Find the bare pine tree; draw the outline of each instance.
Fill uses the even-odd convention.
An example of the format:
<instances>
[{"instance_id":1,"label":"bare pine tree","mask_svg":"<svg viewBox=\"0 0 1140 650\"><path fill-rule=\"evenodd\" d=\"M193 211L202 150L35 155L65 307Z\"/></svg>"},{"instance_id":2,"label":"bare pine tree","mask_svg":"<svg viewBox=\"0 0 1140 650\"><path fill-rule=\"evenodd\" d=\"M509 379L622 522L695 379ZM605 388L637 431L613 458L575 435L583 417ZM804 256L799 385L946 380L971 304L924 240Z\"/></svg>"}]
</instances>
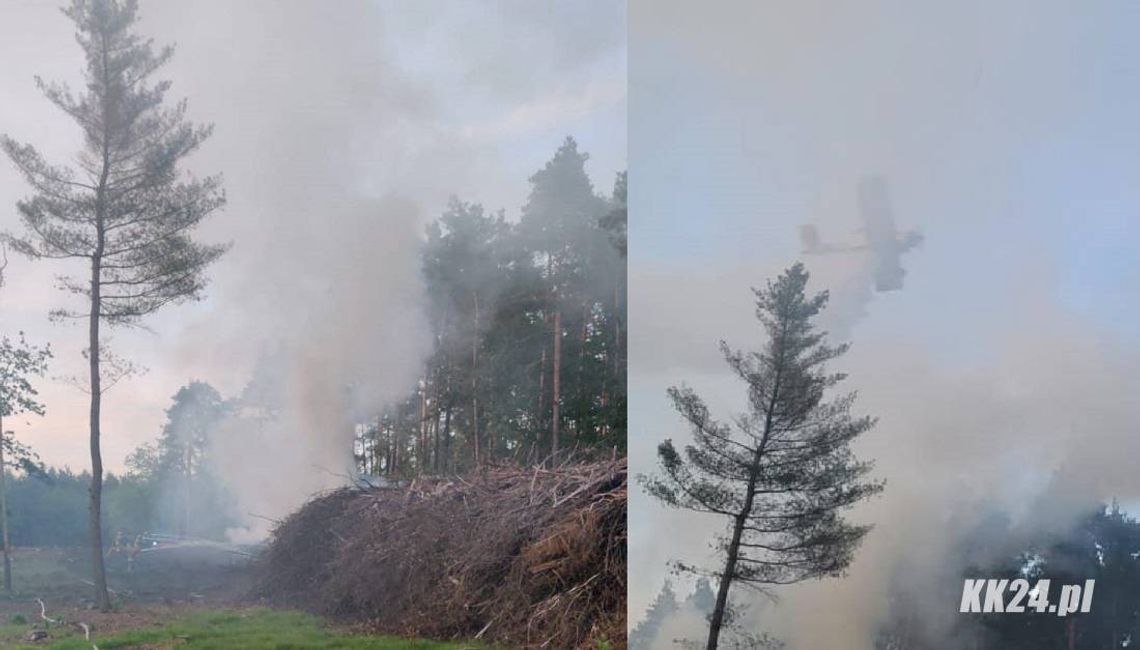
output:
<instances>
[{"instance_id":1,"label":"bare pine tree","mask_svg":"<svg viewBox=\"0 0 1140 650\"><path fill-rule=\"evenodd\" d=\"M731 585L737 582L760 588L843 574L869 527L849 524L838 513L882 490L882 482L865 480L872 464L856 460L849 448L850 441L874 426L873 418L851 416L854 392L827 400L827 393L846 376L826 371L825 364L845 353L848 345L828 346L825 333L816 330L812 321L827 306L827 292L805 297L808 272L798 263L761 290L756 290L757 315L768 335L767 345L760 352L741 353L721 343L728 364L748 386L749 409L728 425L714 419L701 398L688 388L671 388L669 394L676 408L690 425L695 441L680 454L668 439L658 449L662 474L644 479L649 492L671 506L722 516L729 519L728 536L717 541L725 562L718 572L678 563L678 569L717 578L720 582L705 648L715 650L726 619Z\"/></svg>"},{"instance_id":2,"label":"bare pine tree","mask_svg":"<svg viewBox=\"0 0 1140 650\"><path fill-rule=\"evenodd\" d=\"M75 121L82 131L84 145L73 167L49 164L36 149L5 136L1 145L32 188L33 195L17 204L26 232L10 239L15 250L34 258L85 260L89 270L87 278L62 277L62 289L87 297L85 310L60 309L52 313L59 318L86 318L89 326L90 445L92 481L90 493L90 524L96 603L104 611L110 607L103 564L101 521L102 464L100 446L101 372L100 325L131 325L169 303L197 298L205 284L203 270L223 253L226 247L196 244L189 235L202 219L225 203L219 177L193 178L179 172L179 162L197 149L213 129L186 121L186 101L165 107L164 100L171 83L151 78L173 55L172 47L155 48L152 42L132 32L137 20L136 0L74 0L63 12L74 22L86 62L84 88L76 93L64 85L35 80L49 100Z\"/></svg>"}]
</instances>

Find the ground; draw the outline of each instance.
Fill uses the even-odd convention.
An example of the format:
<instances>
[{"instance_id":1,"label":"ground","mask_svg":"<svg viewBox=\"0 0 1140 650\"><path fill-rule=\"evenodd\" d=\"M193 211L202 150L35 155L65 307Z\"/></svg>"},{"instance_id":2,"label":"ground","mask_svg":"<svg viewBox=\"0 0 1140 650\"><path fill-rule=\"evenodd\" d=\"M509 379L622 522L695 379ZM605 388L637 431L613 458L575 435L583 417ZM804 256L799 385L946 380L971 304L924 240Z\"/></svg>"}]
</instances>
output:
<instances>
[{"instance_id":1,"label":"ground","mask_svg":"<svg viewBox=\"0 0 1140 650\"><path fill-rule=\"evenodd\" d=\"M89 649L94 642L101 650L112 648L157 649L174 648L199 649L244 648L332 648L390 650L458 650L475 647L470 644L442 643L360 635L300 612L269 609L247 599L249 568L242 563L202 563L200 558L140 562L128 573L124 558L110 557L107 582L113 590L114 611L101 613L92 604L88 554L85 549L16 548L13 558L13 597L0 597L0 647L70 649ZM85 641L82 623L91 630L91 642ZM33 633L46 633L48 638L31 642Z\"/></svg>"}]
</instances>

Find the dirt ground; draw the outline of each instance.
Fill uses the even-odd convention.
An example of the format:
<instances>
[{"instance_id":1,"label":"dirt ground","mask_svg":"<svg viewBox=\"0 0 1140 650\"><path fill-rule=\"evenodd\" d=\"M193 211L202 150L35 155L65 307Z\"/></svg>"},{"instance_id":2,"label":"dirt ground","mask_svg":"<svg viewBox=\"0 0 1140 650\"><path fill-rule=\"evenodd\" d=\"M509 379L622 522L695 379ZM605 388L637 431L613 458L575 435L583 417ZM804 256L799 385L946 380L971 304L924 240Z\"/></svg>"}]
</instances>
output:
<instances>
[{"instance_id":1,"label":"dirt ground","mask_svg":"<svg viewBox=\"0 0 1140 650\"><path fill-rule=\"evenodd\" d=\"M166 557L161 560L140 561L128 572L125 558L113 556L107 560L108 586L112 590L113 612L102 613L94 607L89 551L83 548L16 548L12 558L14 595L10 597L0 594L0 624L22 620L33 624L43 622L42 615L71 624L86 623L102 635L162 623L197 610L238 609L257 604L244 599L249 590L249 566L244 564L222 565L197 561L193 558ZM43 612L37 599L43 601Z\"/></svg>"},{"instance_id":2,"label":"dirt ground","mask_svg":"<svg viewBox=\"0 0 1140 650\"><path fill-rule=\"evenodd\" d=\"M287 609L267 608L251 595L251 568L247 560L235 561L208 548L189 547L170 553L153 553L138 561L130 572L123 557L112 557L108 564L108 582L112 592L113 611L104 613L95 610L90 581L90 563L86 549L19 548L13 559L13 597L0 596L0 647L28 650L86 650L91 647L113 647L136 650L217 650L224 647L245 650L329 650L475 650L486 646L462 642L440 642L393 636L377 636L355 627L332 623L314 615ZM43 601L49 622L43 619L39 599ZM84 626L91 635L86 640Z\"/></svg>"}]
</instances>

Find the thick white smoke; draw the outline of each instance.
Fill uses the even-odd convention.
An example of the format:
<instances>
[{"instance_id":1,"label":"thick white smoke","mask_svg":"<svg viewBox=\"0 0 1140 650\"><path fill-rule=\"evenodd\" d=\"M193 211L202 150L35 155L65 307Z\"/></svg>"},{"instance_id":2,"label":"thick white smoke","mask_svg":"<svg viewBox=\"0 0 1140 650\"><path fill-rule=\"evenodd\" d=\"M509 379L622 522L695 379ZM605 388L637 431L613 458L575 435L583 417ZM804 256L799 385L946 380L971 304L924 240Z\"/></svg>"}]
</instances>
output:
<instances>
[{"instance_id":1,"label":"thick white smoke","mask_svg":"<svg viewBox=\"0 0 1140 650\"><path fill-rule=\"evenodd\" d=\"M237 61L205 70L194 61L176 61L169 72L180 80L177 89L193 98L194 113L217 124L218 133L196 162L202 169L223 171L230 203L207 234L233 241L233 248L216 270L211 296L176 339L185 366L205 355L212 369L232 358L235 367L224 392L233 395L257 375L254 388L273 412L260 426L251 426L251 413L239 413L212 437L212 454L245 519L243 537L257 537L314 492L343 483L350 472L354 418L367 418L412 388L431 339L424 315L419 241L426 218L422 206L437 204L445 194L446 178L433 178L448 138L431 127L433 96L394 68L378 39L383 17L377 9L328 11L317 3L228 3L205 12L183 5L153 6L149 17L161 38L193 37L196 51L224 57L233 38L242 39ZM456 142L447 170L469 154ZM225 14L226 25L196 23Z\"/></svg>"},{"instance_id":2,"label":"thick white smoke","mask_svg":"<svg viewBox=\"0 0 1140 650\"><path fill-rule=\"evenodd\" d=\"M1018 532L1066 527L1080 508L1117 496L1126 507L1140 496L1131 463L1138 447L1132 396L1140 386L1140 356L1131 327L1137 310L1126 287L1134 284L1137 194L1129 180L1137 164L1133 85L1106 82L1136 51L1120 25L1120 6L1075 16L1063 3L990 3L970 1L937 7L878 2L840 7L824 2L726 3L711 9L676 2L632 2L633 105L654 107L630 120L636 169L651 182L634 185L631 232L641 234L641 247L631 247L631 455L637 472L647 470L657 440L686 435L661 395L667 385L687 380L725 417L745 404L738 384L725 375L712 343L721 337L746 348L762 344L748 304L748 289L797 259L796 226L810 222L844 240L859 226L851 189L866 172L889 176L899 227L921 229L927 241L903 259L907 274L903 291L866 296L866 269L844 257L806 259L817 286L834 292L827 328L854 343L850 355L836 364L860 392L858 408L882 419L857 447L888 482L883 496L852 514L876 525L846 577L783 590L781 602L761 608L755 623L783 634L792 650L832 647L867 650L897 585L913 594L923 622L935 628L958 603L923 587L958 569L952 550L991 507L1008 510ZM722 522L663 510L635 497L631 509L631 563L644 575L661 576L667 558L708 559L707 543ZM660 582L647 589L631 588L634 621ZM691 214L706 215L700 228L688 228ZM684 234L663 238L661 222Z\"/></svg>"}]
</instances>

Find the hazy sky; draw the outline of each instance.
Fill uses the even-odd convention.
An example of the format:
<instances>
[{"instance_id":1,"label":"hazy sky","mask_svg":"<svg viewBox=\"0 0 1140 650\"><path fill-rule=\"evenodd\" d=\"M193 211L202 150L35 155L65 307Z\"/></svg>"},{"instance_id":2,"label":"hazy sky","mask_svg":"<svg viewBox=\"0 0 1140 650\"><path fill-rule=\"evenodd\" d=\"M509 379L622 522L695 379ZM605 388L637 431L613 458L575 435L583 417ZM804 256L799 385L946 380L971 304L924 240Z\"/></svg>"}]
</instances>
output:
<instances>
[{"instance_id":1,"label":"hazy sky","mask_svg":"<svg viewBox=\"0 0 1140 650\"><path fill-rule=\"evenodd\" d=\"M1140 279L1140 183L1140 47L1133 34L1140 7L1134 3L1003 2L916 3L746 2L693 3L634 0L630 3L631 298L630 453L635 472L651 471L656 443L688 436L663 396L666 386L687 381L727 415L742 405L743 392L726 373L715 344L722 338L745 349L762 343L747 291L800 257L797 225L815 222L826 240L857 241L856 183L867 173L888 177L898 226L922 229L926 244L905 256L906 282L902 292L869 295L864 262L858 255L804 258L820 288L831 288L836 306L826 325L855 346L838 368L851 372L849 387L861 390L860 408L882 419L858 450L877 459L888 491L864 516L878 523L864 553L852 574L867 589L843 591L833 582L820 587L840 594L836 614L802 629L798 647L821 647L879 613L890 539L907 526L945 523L914 516L917 511L947 511L968 484L1003 502L1037 498L1052 474L1108 456L1099 481L1071 486L1083 498L1140 497L1125 469L1137 451L1129 397L1140 387L1137 283ZM659 588L668 558L700 559L722 522L668 512L636 491L631 504L631 616L636 620ZM796 621L794 597L782 619Z\"/></svg>"},{"instance_id":2,"label":"hazy sky","mask_svg":"<svg viewBox=\"0 0 1140 650\"><path fill-rule=\"evenodd\" d=\"M170 98L188 97L191 120L215 123L217 133L190 162L194 172L223 174L230 205L201 228L204 240L233 242L233 251L212 270L207 301L167 309L145 322L149 329L114 331L111 346L150 371L111 390L105 402L104 455L109 469L118 470L127 452L157 434L172 394L190 379L208 380L229 396L243 386L255 361L281 337L344 337L326 322L363 316L360 326L381 350L375 364L402 383L417 354L418 260L413 246L425 223L439 213L451 193L515 215L526 197L529 178L570 134L592 155L588 168L599 191L609 193L616 172L626 168L626 48L624 5L606 0L559 2L540 7L525 1L415 2L226 1L186 2L142 0L142 30L161 44L176 43L175 59L160 75L173 81ZM34 76L76 83L83 61L69 22L51 1L0 0L0 89L0 131L36 145L55 161L69 161L78 147L78 130L35 89ZM83 328L48 323L46 313L63 298L51 279L68 268L49 261L34 263L10 255L9 282L0 297L0 332L26 331L29 340L54 346L53 379L82 374ZM86 395L61 380L42 384L48 417L5 422L50 463L86 468ZM7 160L0 162L0 230L18 229L14 202L28 191Z\"/></svg>"}]
</instances>

